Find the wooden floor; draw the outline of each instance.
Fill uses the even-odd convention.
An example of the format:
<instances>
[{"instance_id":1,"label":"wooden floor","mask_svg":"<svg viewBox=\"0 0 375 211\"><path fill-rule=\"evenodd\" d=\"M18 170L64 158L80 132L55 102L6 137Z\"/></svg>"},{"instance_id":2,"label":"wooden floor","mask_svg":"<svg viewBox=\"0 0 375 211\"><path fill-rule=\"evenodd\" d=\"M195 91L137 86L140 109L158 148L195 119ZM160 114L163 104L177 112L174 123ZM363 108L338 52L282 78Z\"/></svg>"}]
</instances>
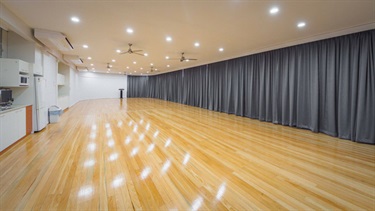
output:
<instances>
[{"instance_id":1,"label":"wooden floor","mask_svg":"<svg viewBox=\"0 0 375 211\"><path fill-rule=\"evenodd\" d=\"M80 102L64 113L58 124L51 124L42 132L30 135L0 155L0 210L129 210L133 209L154 210L306 210L317 209L375 210L375 146L355 143L308 131L264 122L154 99L108 99L84 101Z\"/></svg>"}]
</instances>

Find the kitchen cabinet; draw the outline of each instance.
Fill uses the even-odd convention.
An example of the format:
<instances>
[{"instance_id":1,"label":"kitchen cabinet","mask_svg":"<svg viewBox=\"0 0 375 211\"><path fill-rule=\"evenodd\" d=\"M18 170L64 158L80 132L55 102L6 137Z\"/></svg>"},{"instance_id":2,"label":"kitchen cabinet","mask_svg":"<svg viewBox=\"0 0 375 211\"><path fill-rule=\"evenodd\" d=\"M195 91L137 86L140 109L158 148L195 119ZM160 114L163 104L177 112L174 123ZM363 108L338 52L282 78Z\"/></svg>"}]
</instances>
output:
<instances>
[{"instance_id":1,"label":"kitchen cabinet","mask_svg":"<svg viewBox=\"0 0 375 211\"><path fill-rule=\"evenodd\" d=\"M17 59L1 58L0 60L1 64L1 69L5 71L11 71L23 74L29 74L29 63L26 62L21 60Z\"/></svg>"},{"instance_id":2,"label":"kitchen cabinet","mask_svg":"<svg viewBox=\"0 0 375 211\"><path fill-rule=\"evenodd\" d=\"M65 83L65 76L61 74L58 74L57 77L57 85L64 85Z\"/></svg>"},{"instance_id":3,"label":"kitchen cabinet","mask_svg":"<svg viewBox=\"0 0 375 211\"><path fill-rule=\"evenodd\" d=\"M13 87L28 86L29 74L29 63L25 62L21 60L17 59L0 58L0 86L5 87Z\"/></svg>"},{"instance_id":4,"label":"kitchen cabinet","mask_svg":"<svg viewBox=\"0 0 375 211\"><path fill-rule=\"evenodd\" d=\"M15 111L17 116L15 117L16 121L16 126L18 129L16 133L17 134L16 139L17 140L21 139L22 138L26 135L26 108L22 108Z\"/></svg>"},{"instance_id":5,"label":"kitchen cabinet","mask_svg":"<svg viewBox=\"0 0 375 211\"><path fill-rule=\"evenodd\" d=\"M0 114L0 151L4 150L6 148L14 143L26 135L26 111L25 107L22 108Z\"/></svg>"},{"instance_id":6,"label":"kitchen cabinet","mask_svg":"<svg viewBox=\"0 0 375 211\"><path fill-rule=\"evenodd\" d=\"M39 76L43 76L43 66L38 64L30 64L30 70L34 70L32 71L34 75Z\"/></svg>"},{"instance_id":7,"label":"kitchen cabinet","mask_svg":"<svg viewBox=\"0 0 375 211\"><path fill-rule=\"evenodd\" d=\"M12 123L12 115L9 114L11 113L5 113L0 115L0 149L1 151L7 147L8 145L9 140L11 140L13 135L14 134L8 131L13 130L9 127Z\"/></svg>"}]
</instances>

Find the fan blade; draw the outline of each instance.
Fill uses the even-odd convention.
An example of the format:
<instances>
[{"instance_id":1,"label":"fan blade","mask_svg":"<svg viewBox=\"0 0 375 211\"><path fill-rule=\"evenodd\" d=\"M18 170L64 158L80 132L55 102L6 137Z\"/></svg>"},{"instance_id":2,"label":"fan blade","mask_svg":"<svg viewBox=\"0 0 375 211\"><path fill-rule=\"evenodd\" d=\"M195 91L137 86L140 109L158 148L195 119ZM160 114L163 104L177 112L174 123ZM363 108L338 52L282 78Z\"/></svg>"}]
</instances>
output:
<instances>
[{"instance_id":1,"label":"fan blade","mask_svg":"<svg viewBox=\"0 0 375 211\"><path fill-rule=\"evenodd\" d=\"M168 58L170 59L166 59L169 60L180 60L182 58Z\"/></svg>"},{"instance_id":2,"label":"fan blade","mask_svg":"<svg viewBox=\"0 0 375 211\"><path fill-rule=\"evenodd\" d=\"M137 53L136 54L133 50L133 54L140 55L141 56L145 56L143 54Z\"/></svg>"},{"instance_id":3,"label":"fan blade","mask_svg":"<svg viewBox=\"0 0 375 211\"><path fill-rule=\"evenodd\" d=\"M144 51L142 50L132 50L133 53L138 52Z\"/></svg>"},{"instance_id":4,"label":"fan blade","mask_svg":"<svg viewBox=\"0 0 375 211\"><path fill-rule=\"evenodd\" d=\"M125 51L125 52L118 53L121 54L127 54L128 52L129 51Z\"/></svg>"},{"instance_id":5,"label":"fan blade","mask_svg":"<svg viewBox=\"0 0 375 211\"><path fill-rule=\"evenodd\" d=\"M185 60L190 60L188 61L192 60L196 60L198 59L185 58Z\"/></svg>"}]
</instances>

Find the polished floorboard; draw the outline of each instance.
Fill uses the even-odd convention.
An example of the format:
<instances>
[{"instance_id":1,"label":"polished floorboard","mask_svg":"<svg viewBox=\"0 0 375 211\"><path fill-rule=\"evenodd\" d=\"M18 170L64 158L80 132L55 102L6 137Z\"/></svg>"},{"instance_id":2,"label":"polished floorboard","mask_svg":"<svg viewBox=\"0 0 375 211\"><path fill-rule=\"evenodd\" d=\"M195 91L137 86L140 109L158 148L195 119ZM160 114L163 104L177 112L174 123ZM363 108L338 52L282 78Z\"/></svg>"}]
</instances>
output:
<instances>
[{"instance_id":1,"label":"polished floorboard","mask_svg":"<svg viewBox=\"0 0 375 211\"><path fill-rule=\"evenodd\" d=\"M59 123L49 125L41 132L30 135L0 154L0 210L260 210L375 210L375 146L356 143L305 130L279 125L155 99L103 99L82 101L72 107L62 115Z\"/></svg>"}]
</instances>

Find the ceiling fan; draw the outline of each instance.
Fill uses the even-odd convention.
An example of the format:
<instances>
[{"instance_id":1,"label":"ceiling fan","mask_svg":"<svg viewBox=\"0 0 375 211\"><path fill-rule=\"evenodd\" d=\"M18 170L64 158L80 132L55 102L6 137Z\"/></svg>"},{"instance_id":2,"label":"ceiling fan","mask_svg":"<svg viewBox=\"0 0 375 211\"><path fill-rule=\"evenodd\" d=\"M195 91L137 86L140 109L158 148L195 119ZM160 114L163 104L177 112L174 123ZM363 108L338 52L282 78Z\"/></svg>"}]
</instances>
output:
<instances>
[{"instance_id":1,"label":"ceiling fan","mask_svg":"<svg viewBox=\"0 0 375 211\"><path fill-rule=\"evenodd\" d=\"M107 63L107 70L110 70L112 67L113 66L109 64L111 63Z\"/></svg>"},{"instance_id":2,"label":"ceiling fan","mask_svg":"<svg viewBox=\"0 0 375 211\"><path fill-rule=\"evenodd\" d=\"M150 71L146 72L149 73L154 73L152 72L156 71L158 70L153 68L155 67L151 66Z\"/></svg>"},{"instance_id":3,"label":"ceiling fan","mask_svg":"<svg viewBox=\"0 0 375 211\"><path fill-rule=\"evenodd\" d=\"M185 62L183 61L188 62L193 60L197 60L198 59L191 58L187 58L184 56L184 52L181 53L181 58L177 59L170 59L173 60L180 60L180 62Z\"/></svg>"},{"instance_id":4,"label":"ceiling fan","mask_svg":"<svg viewBox=\"0 0 375 211\"><path fill-rule=\"evenodd\" d=\"M142 56L143 56L145 55L137 52L140 52L144 50L132 50L132 44L131 43L127 44L129 45L129 49L126 51L121 52L118 54L136 54Z\"/></svg>"}]
</instances>

